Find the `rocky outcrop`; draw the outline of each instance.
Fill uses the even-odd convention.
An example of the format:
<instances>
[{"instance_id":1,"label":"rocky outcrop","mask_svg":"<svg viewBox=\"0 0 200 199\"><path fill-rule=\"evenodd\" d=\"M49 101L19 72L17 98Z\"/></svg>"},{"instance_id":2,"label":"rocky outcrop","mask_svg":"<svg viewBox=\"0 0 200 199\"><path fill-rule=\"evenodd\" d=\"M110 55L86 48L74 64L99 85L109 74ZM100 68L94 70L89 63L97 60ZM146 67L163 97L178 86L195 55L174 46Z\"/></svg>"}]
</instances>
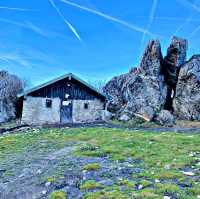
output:
<instances>
[{"instance_id":1,"label":"rocky outcrop","mask_svg":"<svg viewBox=\"0 0 200 199\"><path fill-rule=\"evenodd\" d=\"M0 71L0 123L5 122L11 119L15 118L16 114L16 110L17 94L23 90L23 86L22 82L18 77L14 75L10 75L8 72L4 71Z\"/></svg>"},{"instance_id":2,"label":"rocky outcrop","mask_svg":"<svg viewBox=\"0 0 200 199\"><path fill-rule=\"evenodd\" d=\"M132 70L128 73L114 78L108 82L104 89L105 93L112 98L109 102L107 107L109 111L114 112L119 119L122 115L126 115L131 118L135 116L140 116L147 120L152 120L154 116L161 108L164 105L166 96L166 86L164 82L164 78L161 72L161 66L162 56L160 44L158 40L154 40L149 42L141 61L140 67L134 70Z\"/></svg>"},{"instance_id":3,"label":"rocky outcrop","mask_svg":"<svg viewBox=\"0 0 200 199\"><path fill-rule=\"evenodd\" d=\"M173 111L173 100L175 96L176 92L176 86L178 79L179 72L181 67L186 61L187 44L187 40L178 38L177 37L173 37L172 40L172 42L167 50L167 54L164 59L162 63L162 73L164 74L165 82L167 85L167 93L166 102L164 106L164 109L171 111Z\"/></svg>"},{"instance_id":4,"label":"rocky outcrop","mask_svg":"<svg viewBox=\"0 0 200 199\"><path fill-rule=\"evenodd\" d=\"M132 68L128 73L114 78L107 83L103 91L109 96L110 96L110 100L107 105L108 110L115 114L118 119L126 117L126 118L141 117L146 120L149 121L153 120L157 118L168 123L168 119L173 120L171 113L173 113L173 102L176 92L176 87L179 73L180 69L186 61L187 44L186 40L175 37L173 37L170 45L167 51L167 55L163 58L159 41L155 40L150 41L143 55L142 60L138 68ZM169 113L167 119L163 116L165 113ZM167 111L162 111L166 109Z\"/></svg>"},{"instance_id":5,"label":"rocky outcrop","mask_svg":"<svg viewBox=\"0 0 200 199\"><path fill-rule=\"evenodd\" d=\"M188 62L184 64L180 70L178 81L176 89L176 97L175 97L173 106L174 108L174 115L180 119L189 120L200 120L200 55L194 55Z\"/></svg>"}]
</instances>

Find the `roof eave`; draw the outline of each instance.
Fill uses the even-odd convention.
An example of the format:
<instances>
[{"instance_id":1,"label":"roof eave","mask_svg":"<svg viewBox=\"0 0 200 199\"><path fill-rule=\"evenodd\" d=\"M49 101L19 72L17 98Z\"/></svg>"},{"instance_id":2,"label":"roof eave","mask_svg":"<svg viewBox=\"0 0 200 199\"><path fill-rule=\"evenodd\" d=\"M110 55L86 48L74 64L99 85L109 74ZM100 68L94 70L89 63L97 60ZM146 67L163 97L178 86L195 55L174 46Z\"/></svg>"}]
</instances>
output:
<instances>
[{"instance_id":1,"label":"roof eave","mask_svg":"<svg viewBox=\"0 0 200 199\"><path fill-rule=\"evenodd\" d=\"M78 81L95 92L102 97L106 99L107 97L106 95L102 93L92 86L75 75L71 73L68 73L68 74L61 76L55 79L54 79L42 84L27 90L22 93L18 94L17 97L20 98L25 96L35 91L45 87L46 86L47 86L61 80L65 78L72 78Z\"/></svg>"}]
</instances>

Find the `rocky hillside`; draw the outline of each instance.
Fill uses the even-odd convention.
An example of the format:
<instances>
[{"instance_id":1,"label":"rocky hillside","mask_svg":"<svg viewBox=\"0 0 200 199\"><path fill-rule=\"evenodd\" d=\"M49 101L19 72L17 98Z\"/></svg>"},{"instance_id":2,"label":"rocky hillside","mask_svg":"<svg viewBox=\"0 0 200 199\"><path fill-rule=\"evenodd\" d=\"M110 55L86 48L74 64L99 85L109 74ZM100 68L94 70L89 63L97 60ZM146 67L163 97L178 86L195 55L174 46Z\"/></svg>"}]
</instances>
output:
<instances>
[{"instance_id":1,"label":"rocky hillside","mask_svg":"<svg viewBox=\"0 0 200 199\"><path fill-rule=\"evenodd\" d=\"M140 117L148 121L157 120L161 123L165 123L172 124L174 116L181 119L194 120L199 120L200 118L200 65L200 55L195 55L188 61L186 61L187 49L187 40L175 37L173 37L170 45L167 51L167 54L164 58L161 51L160 41L156 40L150 41L145 50L139 67L131 69L127 74L115 77L108 82L104 88L104 92L111 98L107 105L108 111L112 112L118 120L128 120L134 117Z\"/></svg>"},{"instance_id":2,"label":"rocky hillside","mask_svg":"<svg viewBox=\"0 0 200 199\"><path fill-rule=\"evenodd\" d=\"M22 82L17 76L9 74L8 72L4 71L0 71L0 123L5 122L11 119L15 118L16 114L16 110L17 94L23 91L23 84Z\"/></svg>"}]
</instances>

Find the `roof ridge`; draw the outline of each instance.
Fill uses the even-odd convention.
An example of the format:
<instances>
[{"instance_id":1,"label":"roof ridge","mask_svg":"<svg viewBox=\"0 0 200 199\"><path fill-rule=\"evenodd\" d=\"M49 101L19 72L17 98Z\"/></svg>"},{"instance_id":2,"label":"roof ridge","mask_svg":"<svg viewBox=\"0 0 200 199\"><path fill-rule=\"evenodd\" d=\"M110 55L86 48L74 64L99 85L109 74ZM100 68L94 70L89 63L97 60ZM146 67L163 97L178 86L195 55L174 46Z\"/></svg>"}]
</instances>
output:
<instances>
[{"instance_id":1,"label":"roof ridge","mask_svg":"<svg viewBox=\"0 0 200 199\"><path fill-rule=\"evenodd\" d=\"M81 83L95 92L102 96L106 98L106 95L97 90L97 89L85 81L81 79L77 76L72 73L68 73L64 75L63 75L48 81L45 83L40 84L23 92L19 94L18 95L17 97L19 98L29 94L30 93L42 88L43 88L56 82L66 78L69 77L73 78Z\"/></svg>"}]
</instances>

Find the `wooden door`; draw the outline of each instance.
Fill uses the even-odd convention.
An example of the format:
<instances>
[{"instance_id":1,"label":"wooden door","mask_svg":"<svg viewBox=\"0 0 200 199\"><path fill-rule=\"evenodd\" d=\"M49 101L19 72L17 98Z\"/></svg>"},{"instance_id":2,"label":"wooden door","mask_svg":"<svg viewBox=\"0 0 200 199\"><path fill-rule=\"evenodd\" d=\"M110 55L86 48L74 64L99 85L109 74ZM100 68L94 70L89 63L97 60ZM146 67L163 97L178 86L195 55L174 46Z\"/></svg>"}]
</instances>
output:
<instances>
[{"instance_id":1,"label":"wooden door","mask_svg":"<svg viewBox=\"0 0 200 199\"><path fill-rule=\"evenodd\" d=\"M61 103L61 114L60 112L61 116L61 123L63 124L72 123L72 101L66 100L62 100Z\"/></svg>"}]
</instances>

